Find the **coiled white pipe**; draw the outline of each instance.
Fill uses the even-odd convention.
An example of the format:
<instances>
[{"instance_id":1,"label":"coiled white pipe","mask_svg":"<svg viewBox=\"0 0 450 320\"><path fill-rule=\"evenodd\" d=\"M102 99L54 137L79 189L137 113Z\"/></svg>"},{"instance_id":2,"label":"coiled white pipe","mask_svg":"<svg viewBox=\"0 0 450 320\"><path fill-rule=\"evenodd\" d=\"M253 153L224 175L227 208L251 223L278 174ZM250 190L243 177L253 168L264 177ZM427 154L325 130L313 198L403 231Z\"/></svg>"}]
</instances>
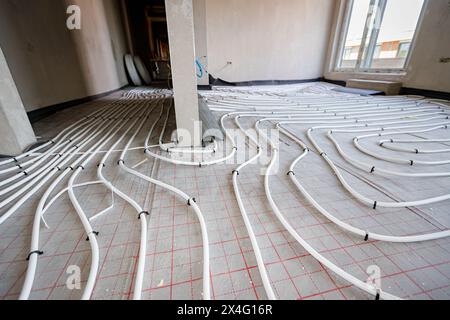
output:
<instances>
[{"instance_id":1,"label":"coiled white pipe","mask_svg":"<svg viewBox=\"0 0 450 320\"><path fill-rule=\"evenodd\" d=\"M303 195L321 214L341 228L349 232L362 237L365 241L374 240L397 243L406 243L427 241L450 237L450 230L421 235L403 236L392 236L375 233L355 227L337 218L319 204L306 190L296 177L295 173L295 169L298 163L310 152L308 148L296 135L277 124L280 131L300 145L303 149L303 153L291 164L288 174L291 180Z\"/></svg>"},{"instance_id":2,"label":"coiled white pipe","mask_svg":"<svg viewBox=\"0 0 450 320\"><path fill-rule=\"evenodd\" d=\"M412 139L408 140L404 139L392 139L388 140L380 140L378 143L381 147L395 151L397 151L418 154L428 154L445 153L450 152L450 148L442 149L436 149L432 150L416 148L406 148L390 145L389 144L401 143L408 144L437 143L450 142L450 139L430 139L424 140Z\"/></svg>"}]
</instances>

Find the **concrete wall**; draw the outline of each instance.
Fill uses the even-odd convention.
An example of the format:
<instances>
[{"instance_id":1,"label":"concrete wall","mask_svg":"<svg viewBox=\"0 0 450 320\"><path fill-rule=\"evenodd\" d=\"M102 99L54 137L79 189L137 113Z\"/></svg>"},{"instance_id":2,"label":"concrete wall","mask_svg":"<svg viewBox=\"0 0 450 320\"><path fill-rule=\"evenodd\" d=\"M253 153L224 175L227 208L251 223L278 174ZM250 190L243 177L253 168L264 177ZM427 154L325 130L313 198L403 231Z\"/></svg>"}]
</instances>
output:
<instances>
[{"instance_id":1,"label":"concrete wall","mask_svg":"<svg viewBox=\"0 0 450 320\"><path fill-rule=\"evenodd\" d=\"M206 0L207 50L209 72L214 76L231 82L258 80L295 80L323 77L324 67L335 5L335 0ZM226 62L232 62L231 66Z\"/></svg>"},{"instance_id":2,"label":"concrete wall","mask_svg":"<svg viewBox=\"0 0 450 320\"><path fill-rule=\"evenodd\" d=\"M10 72L1 48L0 49L0 138L0 155L18 155L28 146L36 142L33 130L30 124Z\"/></svg>"},{"instance_id":3,"label":"concrete wall","mask_svg":"<svg viewBox=\"0 0 450 320\"><path fill-rule=\"evenodd\" d=\"M128 83L123 65L123 55L126 51L126 42L123 30L118 0L2 0L0 4L0 43L26 110L30 111L51 105L98 94L119 88ZM82 14L82 29L71 31L66 28L66 9L69 4L80 5Z\"/></svg>"},{"instance_id":4,"label":"concrete wall","mask_svg":"<svg viewBox=\"0 0 450 320\"><path fill-rule=\"evenodd\" d=\"M340 34L341 19L344 13L345 0L340 0L335 12L335 23L336 27L333 31L333 35L330 42L326 68L325 77L334 80L341 80L345 81L351 78L392 80L403 82L404 87L447 92L450 92L450 63L440 63L440 58L445 57L450 57L450 4L448 0L429 0L426 7L420 31L417 35L416 42L411 58L409 67L406 73L400 74L378 74L338 72L334 72L334 60L337 53L336 41L335 40Z\"/></svg>"}]
</instances>

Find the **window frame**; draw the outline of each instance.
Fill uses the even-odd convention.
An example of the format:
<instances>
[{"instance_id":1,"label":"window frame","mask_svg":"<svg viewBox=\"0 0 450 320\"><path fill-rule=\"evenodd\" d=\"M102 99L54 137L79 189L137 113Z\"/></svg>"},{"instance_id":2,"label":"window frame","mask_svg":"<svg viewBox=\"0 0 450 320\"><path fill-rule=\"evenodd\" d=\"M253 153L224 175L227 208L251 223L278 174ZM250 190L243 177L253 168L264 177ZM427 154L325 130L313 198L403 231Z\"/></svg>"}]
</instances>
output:
<instances>
[{"instance_id":1,"label":"window frame","mask_svg":"<svg viewBox=\"0 0 450 320\"><path fill-rule=\"evenodd\" d=\"M363 32L363 38L361 41L359 53L355 68L346 68L340 67L344 57L345 43L353 10L355 0L344 0L345 2L344 18L342 20L340 28L341 32L338 38L338 47L337 54L334 65L334 72L349 73L372 73L403 74L408 70L413 52L416 44L417 37L420 32L429 0L425 0L421 10L414 34L413 38L411 41L410 49L406 58L403 68L369 68L361 67L363 55L365 49L364 40L368 41L366 37L370 37L369 43L371 43L376 47L376 43L371 42L376 42L372 39L372 35L368 33L370 28L366 22ZM384 15L385 6L388 0L381 0L384 4L382 8L382 14ZM366 21L370 20L368 13Z\"/></svg>"}]
</instances>

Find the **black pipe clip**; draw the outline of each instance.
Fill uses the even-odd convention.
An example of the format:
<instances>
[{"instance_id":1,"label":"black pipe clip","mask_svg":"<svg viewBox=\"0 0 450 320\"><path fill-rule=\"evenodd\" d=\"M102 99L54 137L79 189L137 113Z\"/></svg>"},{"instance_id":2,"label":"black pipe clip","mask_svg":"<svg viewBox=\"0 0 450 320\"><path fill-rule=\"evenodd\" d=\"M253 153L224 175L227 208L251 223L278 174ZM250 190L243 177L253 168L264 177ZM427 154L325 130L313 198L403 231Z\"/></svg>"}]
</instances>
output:
<instances>
[{"instance_id":1,"label":"black pipe clip","mask_svg":"<svg viewBox=\"0 0 450 320\"><path fill-rule=\"evenodd\" d=\"M191 207L191 201L195 203L196 203L196 199L194 198L190 198L192 199L189 199L187 203L189 207L190 205Z\"/></svg>"},{"instance_id":2,"label":"black pipe clip","mask_svg":"<svg viewBox=\"0 0 450 320\"><path fill-rule=\"evenodd\" d=\"M124 160L122 159L121 159L117 162L117 166L118 165L122 164L120 163L125 164Z\"/></svg>"},{"instance_id":3,"label":"black pipe clip","mask_svg":"<svg viewBox=\"0 0 450 320\"><path fill-rule=\"evenodd\" d=\"M377 201L375 201L373 207L374 210L376 210L377 206Z\"/></svg>"},{"instance_id":4,"label":"black pipe clip","mask_svg":"<svg viewBox=\"0 0 450 320\"><path fill-rule=\"evenodd\" d=\"M35 250L37 251L30 252L28 256L27 257L26 261L29 261L32 255L34 254L38 254L39 256L44 254L44 252L39 250Z\"/></svg>"},{"instance_id":5,"label":"black pipe clip","mask_svg":"<svg viewBox=\"0 0 450 320\"><path fill-rule=\"evenodd\" d=\"M97 236L99 235L99 232L95 231L91 232L91 233ZM89 235L86 239L86 241L89 241Z\"/></svg>"},{"instance_id":6,"label":"black pipe clip","mask_svg":"<svg viewBox=\"0 0 450 320\"><path fill-rule=\"evenodd\" d=\"M375 171L375 167L376 166L372 167L371 171L370 172L370 173L374 173Z\"/></svg>"},{"instance_id":7,"label":"black pipe clip","mask_svg":"<svg viewBox=\"0 0 450 320\"><path fill-rule=\"evenodd\" d=\"M237 173L238 177L240 174L238 170L233 170L232 173L234 176L234 173Z\"/></svg>"},{"instance_id":8,"label":"black pipe clip","mask_svg":"<svg viewBox=\"0 0 450 320\"><path fill-rule=\"evenodd\" d=\"M287 174L288 176L292 174L293 175L295 176L295 172L291 170L291 172L290 170Z\"/></svg>"},{"instance_id":9,"label":"black pipe clip","mask_svg":"<svg viewBox=\"0 0 450 320\"><path fill-rule=\"evenodd\" d=\"M148 216L150 215L148 211L143 211L139 213L138 216L138 220L140 220L142 215L144 214Z\"/></svg>"}]
</instances>

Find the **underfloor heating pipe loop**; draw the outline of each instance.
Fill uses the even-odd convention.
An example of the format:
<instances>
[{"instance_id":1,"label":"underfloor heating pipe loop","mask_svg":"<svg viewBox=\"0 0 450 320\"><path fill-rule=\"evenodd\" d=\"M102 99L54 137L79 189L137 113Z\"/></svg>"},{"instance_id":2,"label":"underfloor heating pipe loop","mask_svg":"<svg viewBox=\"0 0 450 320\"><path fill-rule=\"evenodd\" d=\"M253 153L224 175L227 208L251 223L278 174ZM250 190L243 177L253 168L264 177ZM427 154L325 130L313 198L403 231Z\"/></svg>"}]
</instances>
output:
<instances>
[{"instance_id":1,"label":"underfloor heating pipe loop","mask_svg":"<svg viewBox=\"0 0 450 320\"><path fill-rule=\"evenodd\" d=\"M363 286L360 288L366 291L369 289L370 292L371 290L371 293L376 295L379 294L379 291L375 290L372 288L366 288L368 287L364 284L366 283L358 283ZM385 293L383 293L380 295L384 298L397 298L397 297L389 295ZM304 150L305 153L309 151L309 150L305 145ZM239 171L240 170L236 170L233 175L236 176ZM367 232L364 232L365 237L367 238ZM343 278L349 278L344 274L345 277ZM273 152L277 152L276 148ZM264 183L266 184L267 187L268 185L268 183ZM270 194L270 188L268 193ZM272 143L272 147L274 147L273 145ZM407 240L406 238L403 240ZM258 126L258 122L257 125L255 126ZM304 155L300 156L303 157ZM298 161L294 162L297 163ZM294 164L293 164L294 166L296 165ZM291 172L293 172L292 169ZM293 230L294 232L296 231L294 230ZM356 280L360 281L357 279L356 279ZM270 172L270 167L269 170ZM292 174L291 177L293 176ZM270 203L273 204L275 203Z\"/></svg>"},{"instance_id":2,"label":"underfloor heating pipe loop","mask_svg":"<svg viewBox=\"0 0 450 320\"><path fill-rule=\"evenodd\" d=\"M142 296L142 291L144 271L145 269L147 237L147 218L143 213L144 211L142 207L130 196L121 191L117 188L109 181L104 177L102 172L112 152L118 145L135 126L138 122L137 118L122 135L115 142L101 160L97 170L97 178L109 189L131 205L136 211L136 216L140 219L141 231L138 265L135 276L133 296L133 300L140 300ZM148 117L156 108L156 103L148 108L141 113L141 124L137 132L141 129L142 125L146 122ZM124 161L117 162L122 165ZM129 146L128 144L125 150L128 150ZM123 155L119 159L125 159Z\"/></svg>"},{"instance_id":3,"label":"underfloor heating pipe loop","mask_svg":"<svg viewBox=\"0 0 450 320\"><path fill-rule=\"evenodd\" d=\"M201 230L203 247L203 300L211 300L210 277L210 266L209 241L205 219L200 209L195 201L192 201L193 198L177 188L161 181L156 179L154 179L135 170L128 168L122 160L118 163L124 170L142 179L171 192L177 195L187 202L196 214L197 218L199 221ZM162 117L164 107L164 103L161 106L161 111L160 115L153 124L147 136L145 144L147 148L154 129ZM125 155L126 151L123 151L121 158Z\"/></svg>"},{"instance_id":4,"label":"underfloor heating pipe loop","mask_svg":"<svg viewBox=\"0 0 450 320\"><path fill-rule=\"evenodd\" d=\"M53 168L49 168L40 174L36 177L27 185L23 187L12 195L5 199L0 203L0 207L10 203L15 200L14 204L0 217L0 225L2 224L12 215L31 197L48 181L58 172L63 170L64 166L71 158L75 156L75 153L66 153L55 162ZM107 128L104 126L99 126L86 137L83 141L79 143L80 148L83 148L96 138L101 132ZM16 199L28 189L30 189L27 193L17 200ZM120 112L116 110L115 112Z\"/></svg>"},{"instance_id":5,"label":"underfloor heating pipe loop","mask_svg":"<svg viewBox=\"0 0 450 320\"><path fill-rule=\"evenodd\" d=\"M82 164L78 166L73 175L70 177L68 185L68 191L69 197L82 223L89 240L90 248L91 246L91 263L88 277L82 297L82 300L90 300L95 284L99 266L99 248L97 240L97 233L93 229L91 224L80 204L74 192L73 187L75 181L78 176L95 156L95 153L89 156ZM112 127L108 132L106 136L107 137L96 149L97 152L116 135L129 121L122 121ZM132 112L134 117L139 110ZM132 126L130 124L129 129L131 130Z\"/></svg>"},{"instance_id":6,"label":"underfloor heating pipe loop","mask_svg":"<svg viewBox=\"0 0 450 320\"><path fill-rule=\"evenodd\" d=\"M171 158L166 157L151 151L150 143L149 142L150 136L147 136L145 143L145 148L144 153L150 158L155 158L165 162L171 163L177 165L194 166L203 167L210 166L225 162L235 156L236 150L234 147L229 153L229 154L224 157L220 158L215 158L211 160L203 161L205 160L197 161L188 161ZM195 154L196 152L186 150L184 153L188 153ZM162 118L163 114L163 109L162 107L160 116L158 121ZM225 135L229 139L229 135Z\"/></svg>"},{"instance_id":7,"label":"underfloor heating pipe loop","mask_svg":"<svg viewBox=\"0 0 450 320\"><path fill-rule=\"evenodd\" d=\"M39 250L39 236L42 213L47 200L53 191L57 186L72 170L68 167L56 178L46 190L39 202L34 218L31 241L30 252L35 252ZM19 298L21 300L25 300L29 298L35 277L37 265L38 255L34 254L30 256L23 286ZM91 135L84 140L83 144L87 145L97 137L101 133L111 126L112 126L108 133L104 134L95 144L90 147L89 151L93 150L98 146L104 145L109 139L105 139L120 122L122 120L109 120L108 122L99 127L97 131L92 133ZM30 197L32 195L44 185L47 181L42 181L29 192ZM90 153L87 153L82 155L72 163L71 167L75 167ZM131 112L132 110L127 111L122 109L123 110L116 110L113 114L113 116L119 116L127 112ZM64 160L63 166L65 164L76 155L74 153L68 155ZM47 178L49 179L60 170L54 169ZM93 241L90 241L91 245L96 243L95 236L92 236ZM84 294L82 298L87 298Z\"/></svg>"},{"instance_id":8,"label":"underfloor heating pipe loop","mask_svg":"<svg viewBox=\"0 0 450 320\"><path fill-rule=\"evenodd\" d=\"M46 152L46 155L33 165L22 172L0 182L0 187L5 185L10 184L9 186L4 188L0 190L0 196L8 193L16 189L20 186L30 181L40 174L40 173L45 171L49 168L55 166L55 164L61 161L65 154L70 153L76 152L80 147L78 143L92 130L97 128L98 125L106 120L96 120L72 136L69 143L66 143L63 149L59 150L58 154L54 155L51 153L55 150L51 149ZM19 179L21 179L15 183L11 185L12 182ZM46 160L45 164L38 166ZM51 157L53 158L48 160L47 159ZM24 191L25 189L21 189Z\"/></svg>"},{"instance_id":9,"label":"underfloor heating pipe loop","mask_svg":"<svg viewBox=\"0 0 450 320\"><path fill-rule=\"evenodd\" d=\"M328 268L359 288L375 296L380 295L381 298L386 299L398 299L398 297L379 291L351 275L338 267L319 253L300 237L293 227L287 222L279 210L271 195L269 184L269 177L278 156L278 150L270 140L260 130L259 126L260 120L255 124L255 128L260 135L270 144L272 151L272 159L270 165L266 171L264 184L267 198L276 216L292 236L313 256ZM244 130L244 134L253 141L253 137ZM263 148L259 145L258 143L258 148Z\"/></svg>"},{"instance_id":10,"label":"underfloor heating pipe loop","mask_svg":"<svg viewBox=\"0 0 450 320\"><path fill-rule=\"evenodd\" d=\"M269 144L272 151L272 159L266 171L264 181L266 196L273 211L279 220L285 228L297 242L309 252L312 256L329 269L347 281L364 291L376 297L387 300L397 300L401 298L398 297L377 289L360 280L336 265L322 255L311 246L304 240L284 217L272 197L270 187L270 176L273 168L277 160L279 152L278 150L269 138L261 132L258 126L260 122L256 122L255 128L259 133Z\"/></svg>"}]
</instances>

